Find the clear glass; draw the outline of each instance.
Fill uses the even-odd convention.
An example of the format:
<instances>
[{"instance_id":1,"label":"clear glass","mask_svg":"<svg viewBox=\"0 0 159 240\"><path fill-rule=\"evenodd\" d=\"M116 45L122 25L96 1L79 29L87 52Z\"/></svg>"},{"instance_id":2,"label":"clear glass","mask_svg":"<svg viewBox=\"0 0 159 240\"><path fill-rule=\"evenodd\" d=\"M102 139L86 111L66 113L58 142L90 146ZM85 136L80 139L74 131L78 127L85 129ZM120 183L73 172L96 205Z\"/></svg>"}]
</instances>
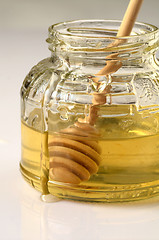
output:
<instances>
[{"instance_id":1,"label":"clear glass","mask_svg":"<svg viewBox=\"0 0 159 240\"><path fill-rule=\"evenodd\" d=\"M49 28L49 36L48 40L51 57L45 59L34 66L24 80L21 90L21 113L22 135L22 156L20 166L22 174L27 181L44 195L50 194L62 198L87 201L100 201L104 202L129 201L143 199L159 195L159 66L156 54L159 44L159 30L154 26L142 23L136 23L130 37L117 38L116 34L120 25L120 21L104 20L83 20L56 24ZM109 65L116 66L109 73L99 74L100 70ZM115 40L121 43L115 46Z\"/></svg>"}]
</instances>

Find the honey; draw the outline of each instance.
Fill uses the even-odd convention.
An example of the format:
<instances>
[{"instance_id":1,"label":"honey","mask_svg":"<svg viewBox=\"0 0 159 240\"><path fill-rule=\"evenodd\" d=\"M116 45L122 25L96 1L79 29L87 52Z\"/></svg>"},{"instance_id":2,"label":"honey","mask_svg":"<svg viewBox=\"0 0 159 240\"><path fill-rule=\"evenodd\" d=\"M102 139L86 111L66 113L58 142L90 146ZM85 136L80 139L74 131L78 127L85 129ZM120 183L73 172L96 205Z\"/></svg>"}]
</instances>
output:
<instances>
[{"instance_id":1,"label":"honey","mask_svg":"<svg viewBox=\"0 0 159 240\"><path fill-rule=\"evenodd\" d=\"M148 189L151 185L151 194L156 194L156 190L153 191L153 187L155 187L157 182L159 182L159 135L158 128L156 134L154 130L159 119L159 114L154 114L152 118L145 118L145 121L139 122L140 117L136 116L132 118L137 118L136 125L130 124L132 117L124 119L125 125L125 130L123 133L123 118L121 118L116 122L111 119L102 122L105 126L104 131L102 134L102 139L96 139L101 149L101 161L98 172L92 175L89 180L77 185L72 185L74 192L71 189L71 184L53 181L49 177L49 166L48 143L48 139L55 136L47 132L42 133L35 129L28 126L22 121L22 160L21 165L23 174L27 177L29 182L42 192L43 191L42 180L43 177L41 169L42 164L46 166L45 176L47 179L46 185L47 191L56 196L87 201L91 199L87 193L91 188L93 197L98 201L110 201L110 195L115 193L119 195L112 201L119 201L125 197L127 201L140 198L146 198ZM43 159L42 155L45 155L45 160ZM128 124L129 126L125 124L127 119ZM136 198L136 191L138 195ZM125 195L129 193L128 197ZM127 190L125 194L125 188ZM80 140L82 141L82 136Z\"/></svg>"}]
</instances>

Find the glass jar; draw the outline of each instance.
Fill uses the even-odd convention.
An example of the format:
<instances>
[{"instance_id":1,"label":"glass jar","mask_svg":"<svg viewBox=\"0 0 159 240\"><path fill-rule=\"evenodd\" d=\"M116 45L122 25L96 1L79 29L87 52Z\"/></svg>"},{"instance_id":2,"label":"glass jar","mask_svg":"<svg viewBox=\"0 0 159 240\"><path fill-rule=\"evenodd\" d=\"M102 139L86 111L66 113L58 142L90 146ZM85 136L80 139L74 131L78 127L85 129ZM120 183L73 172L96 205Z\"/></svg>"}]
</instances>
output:
<instances>
[{"instance_id":1,"label":"glass jar","mask_svg":"<svg viewBox=\"0 0 159 240\"><path fill-rule=\"evenodd\" d=\"M159 66L156 56L157 49L159 45L159 30L154 26L148 24L136 23L130 37L119 38L115 37L121 22L108 20L81 20L56 24L49 28L49 36L48 40L51 57L45 59L34 66L24 80L21 90L21 118L22 140L22 156L20 166L22 175L30 184L44 195L50 194L61 198L78 200L112 202L145 199L159 194ZM101 73L105 66L111 67L108 72ZM119 44L114 44L117 40Z\"/></svg>"}]
</instances>

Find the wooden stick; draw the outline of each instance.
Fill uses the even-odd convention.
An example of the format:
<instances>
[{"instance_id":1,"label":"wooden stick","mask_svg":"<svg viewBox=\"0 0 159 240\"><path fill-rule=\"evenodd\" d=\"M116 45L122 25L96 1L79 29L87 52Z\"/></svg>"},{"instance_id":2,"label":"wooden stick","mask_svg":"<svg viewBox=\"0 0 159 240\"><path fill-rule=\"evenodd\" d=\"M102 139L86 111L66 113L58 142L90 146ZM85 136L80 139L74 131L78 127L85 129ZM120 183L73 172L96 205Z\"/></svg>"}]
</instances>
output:
<instances>
[{"instance_id":1,"label":"wooden stick","mask_svg":"<svg viewBox=\"0 0 159 240\"><path fill-rule=\"evenodd\" d=\"M143 0L130 0L128 7L125 13L124 17L117 34L117 37L120 37L129 36L131 32L133 27ZM95 122L98 116L98 106L102 104L106 103L106 96L105 94L110 92L111 87L109 84L100 94L98 93L94 93L92 103L93 103L90 107L90 109L89 114L87 118L85 118L84 122L88 122L90 125L94 125ZM122 67L122 63L118 59L118 53L117 53L107 56L106 58L112 60L108 60L107 65L96 74L96 76L106 75L107 76L112 73L116 72L118 69ZM125 39L117 39L107 47L117 46L125 41ZM100 85L99 78L95 76L94 80L98 85L98 89Z\"/></svg>"},{"instance_id":2,"label":"wooden stick","mask_svg":"<svg viewBox=\"0 0 159 240\"><path fill-rule=\"evenodd\" d=\"M123 19L117 34L117 37L120 37L129 36L131 32L135 22L143 0L131 0L126 11Z\"/></svg>"},{"instance_id":3,"label":"wooden stick","mask_svg":"<svg viewBox=\"0 0 159 240\"><path fill-rule=\"evenodd\" d=\"M117 34L117 37L124 37L129 36L131 32L133 27L139 11L143 0L130 0L128 7L126 11L123 19ZM97 76L102 75L107 75L118 70L121 66L121 65L118 60L116 60L110 61L112 60L108 61L107 65L97 73ZM125 41L125 39L117 40L110 44L108 47L112 47L117 46L123 42ZM107 56L107 58L116 58L118 54L114 54L113 56Z\"/></svg>"}]
</instances>

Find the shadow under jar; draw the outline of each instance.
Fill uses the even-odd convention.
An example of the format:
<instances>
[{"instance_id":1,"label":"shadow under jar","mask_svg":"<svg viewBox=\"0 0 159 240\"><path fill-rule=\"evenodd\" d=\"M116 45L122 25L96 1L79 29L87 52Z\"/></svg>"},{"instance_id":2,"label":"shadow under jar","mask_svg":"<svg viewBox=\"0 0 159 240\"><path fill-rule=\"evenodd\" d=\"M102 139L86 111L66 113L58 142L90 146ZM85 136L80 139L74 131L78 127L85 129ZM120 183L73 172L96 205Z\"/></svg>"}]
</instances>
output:
<instances>
[{"instance_id":1,"label":"shadow under jar","mask_svg":"<svg viewBox=\"0 0 159 240\"><path fill-rule=\"evenodd\" d=\"M148 24L136 23L130 37L124 37L118 46L112 46L121 22L108 20L81 20L56 24L49 28L49 36L48 40L51 57L43 60L33 67L24 80L21 91L22 156L20 166L22 175L32 186L41 191L43 195L50 194L61 198L77 200L111 202L139 200L159 195L159 66L156 56L157 49L159 45L159 30L154 26ZM98 75L99 71L111 62L121 67L107 75Z\"/></svg>"}]
</instances>

